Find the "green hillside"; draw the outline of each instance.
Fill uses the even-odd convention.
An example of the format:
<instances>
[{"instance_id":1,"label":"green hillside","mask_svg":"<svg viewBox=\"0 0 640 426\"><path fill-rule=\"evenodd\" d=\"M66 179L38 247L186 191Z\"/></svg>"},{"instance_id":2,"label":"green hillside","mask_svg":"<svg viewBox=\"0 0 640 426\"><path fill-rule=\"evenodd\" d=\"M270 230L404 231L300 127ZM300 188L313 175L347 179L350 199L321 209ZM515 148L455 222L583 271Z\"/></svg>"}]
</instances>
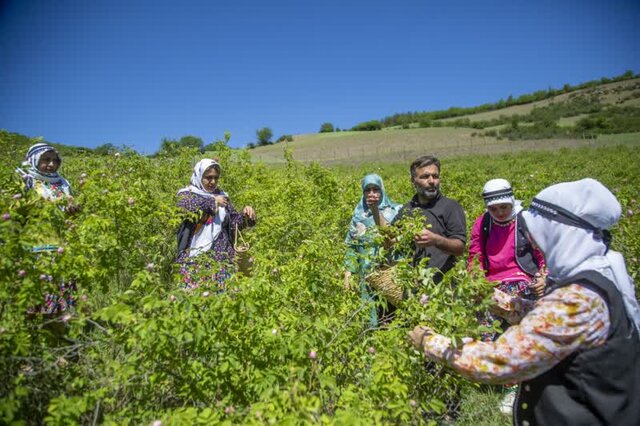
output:
<instances>
[{"instance_id":1,"label":"green hillside","mask_svg":"<svg viewBox=\"0 0 640 426\"><path fill-rule=\"evenodd\" d=\"M373 131L352 131L294 135L293 141L258 147L251 152L255 159L269 163L284 162L283 152L285 148L291 149L295 159L306 162L315 161L327 164L357 164L369 162L403 162L425 152L429 152L444 157L482 153L517 152L527 150L553 150L564 147L597 146L614 143L633 144L640 142L640 78L630 78L625 80L595 85L563 93L537 101L509 106L499 109L421 122L414 122Z\"/></svg>"}]
</instances>

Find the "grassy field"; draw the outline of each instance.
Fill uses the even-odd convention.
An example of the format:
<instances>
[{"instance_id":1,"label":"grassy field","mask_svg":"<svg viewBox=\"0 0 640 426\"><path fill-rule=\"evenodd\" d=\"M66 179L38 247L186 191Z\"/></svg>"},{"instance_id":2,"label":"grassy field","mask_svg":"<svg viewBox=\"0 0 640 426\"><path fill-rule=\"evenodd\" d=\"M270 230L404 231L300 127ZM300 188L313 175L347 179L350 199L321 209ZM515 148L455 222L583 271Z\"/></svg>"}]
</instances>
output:
<instances>
[{"instance_id":1,"label":"grassy field","mask_svg":"<svg viewBox=\"0 0 640 426\"><path fill-rule=\"evenodd\" d=\"M595 139L551 139L527 141L513 141L485 136L471 136L474 130L462 128L427 128L423 129L405 129L364 132L345 132L303 135L292 141L259 148L251 151L254 160L271 164L276 163L285 163L284 150L288 148L292 150L295 159L304 162L313 161L328 165L339 164L360 164L373 162L386 163L396 163L410 161L416 157L428 153L444 158L467 155L519 152L534 150L555 150L563 148L592 147L615 143L640 145L640 133L617 135L602 135Z\"/></svg>"}]
</instances>

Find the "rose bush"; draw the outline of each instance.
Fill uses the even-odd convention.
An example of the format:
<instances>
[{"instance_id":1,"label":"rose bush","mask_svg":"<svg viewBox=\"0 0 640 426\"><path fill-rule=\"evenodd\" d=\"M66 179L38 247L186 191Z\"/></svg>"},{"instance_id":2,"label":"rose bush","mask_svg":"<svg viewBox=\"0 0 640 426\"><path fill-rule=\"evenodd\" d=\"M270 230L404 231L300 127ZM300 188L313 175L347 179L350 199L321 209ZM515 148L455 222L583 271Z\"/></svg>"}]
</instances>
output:
<instances>
[{"instance_id":1,"label":"rose bush","mask_svg":"<svg viewBox=\"0 0 640 426\"><path fill-rule=\"evenodd\" d=\"M62 173L74 185L75 203L83 207L74 214L25 192L12 171L23 151L5 148L11 160L0 165L0 175L4 183L0 193L0 251L0 423L25 423L184 424L293 422L366 424L379 423L429 423L454 414L460 401L474 385L427 361L409 345L405 333L419 323L427 324L459 341L482 332L474 313L485 308L491 284L471 277L461 261L441 285L434 285L427 270L410 268L405 260L398 263L398 275L409 296L385 330L371 329L368 322L369 310L355 293L345 292L342 284L344 237L353 207L360 195L359 179L368 172L380 173L393 200L407 201L412 194L407 165L368 165L347 169L298 164L288 154L285 167L252 163L247 153L218 144L214 154L222 164L221 184L236 206L251 204L258 211L258 226L246 232L254 262L252 276L232 276L224 293L211 286L188 292L180 289L180 278L175 268L175 232L182 218L175 205L175 192L187 182L198 153L192 150L171 158L149 158L126 153L106 164L103 158L89 154L64 157ZM493 157L474 157L443 161L442 190L466 209L468 224L483 211L481 189L485 181L498 175L510 179L518 196L526 202L543 187L556 182L590 176L601 180L614 191L625 209L637 210L640 153L624 147ZM55 293L61 280L74 280L78 287L75 310L50 318L27 315L28 310L42 301L43 293ZM638 275L640 254L638 215L626 215L615 230L613 247L627 257L630 275ZM30 251L44 231L64 249L37 256ZM2 145L11 147L11 136L4 131Z\"/></svg>"}]
</instances>

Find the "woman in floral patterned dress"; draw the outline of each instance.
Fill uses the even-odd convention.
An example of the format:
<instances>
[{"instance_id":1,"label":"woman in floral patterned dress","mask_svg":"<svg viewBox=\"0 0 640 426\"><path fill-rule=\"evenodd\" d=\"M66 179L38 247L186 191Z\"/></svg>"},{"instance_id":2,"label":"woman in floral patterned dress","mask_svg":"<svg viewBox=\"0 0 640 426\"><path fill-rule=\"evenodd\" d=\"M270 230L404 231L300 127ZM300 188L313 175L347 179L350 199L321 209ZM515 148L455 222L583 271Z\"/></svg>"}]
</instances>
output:
<instances>
[{"instance_id":1,"label":"woman in floral patterned dress","mask_svg":"<svg viewBox=\"0 0 640 426\"><path fill-rule=\"evenodd\" d=\"M510 297L504 293L496 293L496 310L514 324L493 343L470 340L455 348L450 339L424 326L416 326L410 334L413 344L431 359L445 363L462 375L473 380L497 384L522 382L514 408L514 425L579 425L603 424L607 425L640 424L640 313L633 282L629 276L622 255L609 249L610 237L608 229L616 224L621 214L621 207L614 195L599 182L591 178L575 182L561 183L547 188L538 194L527 211L521 213L530 239L544 255L548 272L546 294L536 301Z\"/></svg>"},{"instance_id":2,"label":"woman in floral patterned dress","mask_svg":"<svg viewBox=\"0 0 640 426\"><path fill-rule=\"evenodd\" d=\"M180 266L180 273L184 278L183 286L187 289L194 289L213 280L220 291L224 288L224 283L233 271L233 262L236 255L233 242L235 230L254 225L256 218L254 208L245 205L241 213L236 211L228 196L218 185L221 172L220 164L213 159L202 159L194 167L189 186L182 189L177 194L179 207L189 214L178 231L178 253L177 262ZM218 266L211 272L214 263Z\"/></svg>"},{"instance_id":3,"label":"woman in floral patterned dress","mask_svg":"<svg viewBox=\"0 0 640 426\"><path fill-rule=\"evenodd\" d=\"M376 174L369 174L364 177L361 183L362 195L360 202L355 207L345 242L348 246L345 261L345 287L350 287L352 275L356 274L362 299L367 302L373 300L371 292L364 280L365 276L370 272L373 261L378 253L379 247L373 242L377 231L375 226L384 226L391 222L401 208L400 204L392 202L386 194L382 178ZM378 313L375 306L371 306L370 316L370 326L378 326Z\"/></svg>"},{"instance_id":4,"label":"woman in floral patterned dress","mask_svg":"<svg viewBox=\"0 0 640 426\"><path fill-rule=\"evenodd\" d=\"M45 143L36 143L28 149L22 168L15 169L23 178L27 191L33 191L43 198L50 201L55 202L67 199L65 211L72 214L77 208L72 201L70 183L58 173L62 160L59 154L55 148ZM77 290L74 281L62 279L58 286L60 291L56 294L45 294L43 303L29 310L29 315L42 314L48 316L55 316L72 308L75 303L74 294ZM53 263L61 243L59 237L55 242L55 232L48 229L40 228L35 239L42 242L31 249L37 256L50 258ZM53 277L47 274L42 274L41 279L51 281Z\"/></svg>"}]
</instances>

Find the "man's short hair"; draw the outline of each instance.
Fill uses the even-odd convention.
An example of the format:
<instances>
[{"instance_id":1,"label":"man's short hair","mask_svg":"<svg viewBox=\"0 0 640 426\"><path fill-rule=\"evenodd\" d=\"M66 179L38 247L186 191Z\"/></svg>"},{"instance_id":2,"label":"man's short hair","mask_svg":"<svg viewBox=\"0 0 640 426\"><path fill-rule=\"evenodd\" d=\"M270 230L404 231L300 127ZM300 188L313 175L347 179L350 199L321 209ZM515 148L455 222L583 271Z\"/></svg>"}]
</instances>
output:
<instances>
[{"instance_id":1,"label":"man's short hair","mask_svg":"<svg viewBox=\"0 0 640 426\"><path fill-rule=\"evenodd\" d=\"M420 157L413 161L410 167L411 177L415 179L416 171L417 169L435 164L438 168L438 172L440 172L440 162L438 158L434 156L429 155L425 155Z\"/></svg>"}]
</instances>

